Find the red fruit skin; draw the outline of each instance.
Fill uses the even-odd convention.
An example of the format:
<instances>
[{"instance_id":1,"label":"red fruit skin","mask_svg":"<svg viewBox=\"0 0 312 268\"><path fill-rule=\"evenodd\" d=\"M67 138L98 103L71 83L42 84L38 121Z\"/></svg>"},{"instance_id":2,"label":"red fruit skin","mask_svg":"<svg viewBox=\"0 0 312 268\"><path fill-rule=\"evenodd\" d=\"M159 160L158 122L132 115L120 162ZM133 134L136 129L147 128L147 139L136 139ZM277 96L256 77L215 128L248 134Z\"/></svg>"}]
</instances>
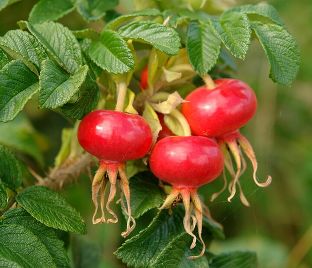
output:
<instances>
[{"instance_id":1,"label":"red fruit skin","mask_svg":"<svg viewBox=\"0 0 312 268\"><path fill-rule=\"evenodd\" d=\"M159 119L160 125L161 123L162 128L158 135L158 140L162 139L169 136L173 136L175 135L167 126L164 121L164 115L159 113L157 113Z\"/></svg>"},{"instance_id":2,"label":"red fruit skin","mask_svg":"<svg viewBox=\"0 0 312 268\"><path fill-rule=\"evenodd\" d=\"M182 106L182 113L186 118L194 134L211 137L217 137L229 133L242 127L254 116L257 106L257 100L254 92L249 86L240 80L230 79L220 79L215 81L216 88L209 90L204 86L196 89L186 97L186 101Z\"/></svg>"},{"instance_id":3,"label":"red fruit skin","mask_svg":"<svg viewBox=\"0 0 312 268\"><path fill-rule=\"evenodd\" d=\"M138 115L124 113L115 111L103 110L98 110L90 113L84 117L80 123L78 131L78 140L80 144L86 151L95 156L102 161L107 162L115 162L122 163L128 160L132 160L142 158L150 149L152 142L152 133L150 127L142 117Z\"/></svg>"},{"instance_id":4,"label":"red fruit skin","mask_svg":"<svg viewBox=\"0 0 312 268\"><path fill-rule=\"evenodd\" d=\"M223 156L216 142L213 140L206 137L196 136L171 136L163 139L156 143L151 154L149 162L151 170L158 178L172 185L177 189L182 188L197 188L213 180L220 175L223 169Z\"/></svg>"},{"instance_id":5,"label":"red fruit skin","mask_svg":"<svg viewBox=\"0 0 312 268\"><path fill-rule=\"evenodd\" d=\"M142 90L143 90L147 89L148 85L148 67L146 67L142 70L140 78L140 86Z\"/></svg>"}]
</instances>

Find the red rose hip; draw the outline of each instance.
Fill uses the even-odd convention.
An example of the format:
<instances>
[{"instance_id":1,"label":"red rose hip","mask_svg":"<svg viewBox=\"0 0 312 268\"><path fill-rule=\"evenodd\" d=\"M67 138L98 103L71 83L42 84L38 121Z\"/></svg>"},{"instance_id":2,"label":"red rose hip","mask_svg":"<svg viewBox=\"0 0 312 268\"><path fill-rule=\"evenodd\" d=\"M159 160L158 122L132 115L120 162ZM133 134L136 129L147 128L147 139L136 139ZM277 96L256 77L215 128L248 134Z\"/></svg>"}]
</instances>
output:
<instances>
[{"instance_id":1,"label":"red rose hip","mask_svg":"<svg viewBox=\"0 0 312 268\"><path fill-rule=\"evenodd\" d=\"M183 224L186 232L194 238L190 248L196 247L196 237L193 233L194 226L191 223L191 218L197 225L199 239L203 245L203 249L199 255L190 257L194 258L202 256L205 251L205 245L202 236L202 221L203 215L201 202L197 192L197 188L212 181L219 176L223 169L223 156L217 144L214 140L205 137L193 136L174 136L164 138L157 142L152 151L149 162L151 170L157 177L173 186L172 191L167 197L162 208L167 208L171 207L173 203L181 197L185 208L185 214Z\"/></svg>"},{"instance_id":2,"label":"red rose hip","mask_svg":"<svg viewBox=\"0 0 312 268\"><path fill-rule=\"evenodd\" d=\"M127 224L127 230L121 234L125 237L135 228L135 219L131 216L130 197L130 191L127 177L125 171L125 161L142 158L150 149L152 142L152 135L150 127L141 116L114 111L102 110L97 110L86 115L80 123L78 131L78 140L80 144L85 150L99 159L100 165L93 179L92 186L92 199L95 206L95 211L93 217L93 224L106 222L109 223L115 223L119 220L116 215L109 206L114 199L116 194L116 189L118 174L120 179L120 187L122 192L125 197L127 204L127 208L125 213L128 217ZM107 179L110 184L110 192L105 206L104 197L105 189L107 187ZM98 194L100 201L101 213L101 218L96 218L98 210ZM104 206L113 218L105 220Z\"/></svg>"},{"instance_id":3,"label":"red rose hip","mask_svg":"<svg viewBox=\"0 0 312 268\"><path fill-rule=\"evenodd\" d=\"M257 101L256 96L251 88L245 83L239 80L233 79L219 79L213 82L210 78L208 81L209 86L203 86L193 91L186 97L186 101L182 106L182 112L188 122L193 134L216 138L225 156L225 166L233 178L229 186L230 195L228 201L232 199L236 193L236 188L238 185L240 192L240 199L245 206L250 206L240 186L239 179L246 169L246 162L242 153L243 151L252 163L253 169L253 178L256 184L261 187L267 187L271 182L270 175L264 183L258 182L256 177L257 165L256 157L252 147L246 138L239 133L239 129L245 125L255 114L257 106ZM227 183L225 178L225 184L221 191L212 196L212 200L214 199L227 188ZM233 166L231 158L232 156L236 165L236 172Z\"/></svg>"}]
</instances>

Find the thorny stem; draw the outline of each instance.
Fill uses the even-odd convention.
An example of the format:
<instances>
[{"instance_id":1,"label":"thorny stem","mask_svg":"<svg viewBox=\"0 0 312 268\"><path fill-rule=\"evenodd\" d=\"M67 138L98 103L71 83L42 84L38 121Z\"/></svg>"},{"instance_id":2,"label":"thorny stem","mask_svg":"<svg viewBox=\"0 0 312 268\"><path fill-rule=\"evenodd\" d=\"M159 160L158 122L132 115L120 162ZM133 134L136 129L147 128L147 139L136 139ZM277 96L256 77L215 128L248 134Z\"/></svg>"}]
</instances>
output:
<instances>
[{"instance_id":1,"label":"thorny stem","mask_svg":"<svg viewBox=\"0 0 312 268\"><path fill-rule=\"evenodd\" d=\"M211 75L207 74L203 76L202 77L202 78L206 85L206 88L210 90L215 88L216 86L213 80L210 76Z\"/></svg>"},{"instance_id":2,"label":"thorny stem","mask_svg":"<svg viewBox=\"0 0 312 268\"><path fill-rule=\"evenodd\" d=\"M92 165L93 159L91 155L86 153L77 156L73 159L69 159L65 161L62 165L58 167L54 167L49 173L46 178L38 181L36 185L41 185L53 189L61 189L64 185L69 184L76 180L79 176L81 174L86 171Z\"/></svg>"},{"instance_id":3,"label":"thorny stem","mask_svg":"<svg viewBox=\"0 0 312 268\"><path fill-rule=\"evenodd\" d=\"M127 92L127 85L125 81L122 81L117 83L117 101L116 105L115 110L118 111L122 112L124 108L124 105Z\"/></svg>"}]
</instances>

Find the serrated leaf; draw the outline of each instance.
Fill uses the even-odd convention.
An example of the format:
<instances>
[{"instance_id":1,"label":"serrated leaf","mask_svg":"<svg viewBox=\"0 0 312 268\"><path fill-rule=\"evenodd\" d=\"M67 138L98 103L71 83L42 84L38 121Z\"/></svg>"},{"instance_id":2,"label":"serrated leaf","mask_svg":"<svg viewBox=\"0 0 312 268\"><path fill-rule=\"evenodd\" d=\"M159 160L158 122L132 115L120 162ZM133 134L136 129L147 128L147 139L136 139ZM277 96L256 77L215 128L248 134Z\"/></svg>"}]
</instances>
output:
<instances>
[{"instance_id":1,"label":"serrated leaf","mask_svg":"<svg viewBox=\"0 0 312 268\"><path fill-rule=\"evenodd\" d=\"M43 48L33 35L21 30L12 30L7 32L4 36L0 38L0 47L4 50L14 59L19 59L23 60L24 64L35 73L38 74L37 69L40 69L41 63L47 56L47 55Z\"/></svg>"},{"instance_id":2,"label":"serrated leaf","mask_svg":"<svg viewBox=\"0 0 312 268\"><path fill-rule=\"evenodd\" d=\"M98 66L107 71L115 74L128 72L134 68L134 58L131 51L128 47L126 42L116 32L110 31L102 31L99 41L95 41L91 43L88 53L92 61L96 63Z\"/></svg>"},{"instance_id":3,"label":"serrated leaf","mask_svg":"<svg viewBox=\"0 0 312 268\"><path fill-rule=\"evenodd\" d=\"M186 46L190 62L195 70L200 74L205 74L212 69L212 68L216 63L220 52L221 42L210 23L200 24L196 22L191 22L188 29Z\"/></svg>"},{"instance_id":4,"label":"serrated leaf","mask_svg":"<svg viewBox=\"0 0 312 268\"><path fill-rule=\"evenodd\" d=\"M78 12L88 21L91 21L101 19L106 13L106 11L113 9L118 5L119 0L77 0L77 4L76 2Z\"/></svg>"},{"instance_id":5,"label":"serrated leaf","mask_svg":"<svg viewBox=\"0 0 312 268\"><path fill-rule=\"evenodd\" d=\"M151 45L157 49L165 53L170 55L174 55L178 53L181 45L179 36L177 32L173 28L167 27L161 24L148 21L139 21L137 22L133 22L123 26L118 30L119 34L125 38L129 39L133 39L137 41L142 41Z\"/></svg>"},{"instance_id":6,"label":"serrated leaf","mask_svg":"<svg viewBox=\"0 0 312 268\"><path fill-rule=\"evenodd\" d=\"M22 1L20 0L0 0L0 11L7 7L8 6L17 2Z\"/></svg>"},{"instance_id":7,"label":"serrated leaf","mask_svg":"<svg viewBox=\"0 0 312 268\"><path fill-rule=\"evenodd\" d=\"M230 268L234 267L245 268L253 268L257 267L257 258L255 253L254 252L246 251L236 251L234 252L224 253L213 257L209 262L210 266L210 268Z\"/></svg>"},{"instance_id":8,"label":"serrated leaf","mask_svg":"<svg viewBox=\"0 0 312 268\"><path fill-rule=\"evenodd\" d=\"M300 58L299 49L295 39L292 35L291 35L281 26L273 24L265 24L253 22L252 27L256 35L266 54L269 61L271 67L270 72L270 76L273 81L283 85L290 85L295 79L299 69L300 63Z\"/></svg>"},{"instance_id":9,"label":"serrated leaf","mask_svg":"<svg viewBox=\"0 0 312 268\"><path fill-rule=\"evenodd\" d=\"M45 60L43 63L39 82L40 86L39 103L42 108L47 108L54 109L63 105L69 101L78 91L83 83L86 77L88 71L88 67L89 66L85 65L79 68L74 74L70 75L65 71L50 60Z\"/></svg>"},{"instance_id":10,"label":"serrated leaf","mask_svg":"<svg viewBox=\"0 0 312 268\"><path fill-rule=\"evenodd\" d=\"M4 186L1 182L0 180L0 210L5 208L7 204L7 199L8 199L6 191Z\"/></svg>"},{"instance_id":11,"label":"serrated leaf","mask_svg":"<svg viewBox=\"0 0 312 268\"><path fill-rule=\"evenodd\" d=\"M145 9L122 15L111 21L105 26L108 29L114 29L116 28L123 23L134 18L136 18L140 16L160 16L161 14L161 12L157 9L152 8L150 9L146 8L148 9Z\"/></svg>"},{"instance_id":12,"label":"serrated leaf","mask_svg":"<svg viewBox=\"0 0 312 268\"><path fill-rule=\"evenodd\" d=\"M10 61L4 51L0 49L0 70Z\"/></svg>"},{"instance_id":13,"label":"serrated leaf","mask_svg":"<svg viewBox=\"0 0 312 268\"><path fill-rule=\"evenodd\" d=\"M20 186L22 182L23 173L22 171L22 167L21 163L17 160L12 152L5 147L1 145L0 146L0 179L3 184L9 188L14 190Z\"/></svg>"},{"instance_id":14,"label":"serrated leaf","mask_svg":"<svg viewBox=\"0 0 312 268\"><path fill-rule=\"evenodd\" d=\"M24 268L42 267L42 263L47 267L56 268L56 265L54 264L51 256L44 245L41 242L35 235L24 227L19 225L11 224L4 224L0 226L0 264L4 262L6 264L10 263L10 266L1 266L4 267L26 267Z\"/></svg>"},{"instance_id":15,"label":"serrated leaf","mask_svg":"<svg viewBox=\"0 0 312 268\"><path fill-rule=\"evenodd\" d=\"M69 259L66 251L64 247L64 242L60 240L56 234L55 230L46 226L42 224L36 220L28 213L22 208L18 208L7 211L3 216L2 224L16 224L24 227L33 233L41 242L46 248L52 257L54 264L58 267L69 267Z\"/></svg>"},{"instance_id":16,"label":"serrated leaf","mask_svg":"<svg viewBox=\"0 0 312 268\"><path fill-rule=\"evenodd\" d=\"M52 21L57 20L69 13L74 9L74 6L71 0L41 0L36 4L34 5L29 15L29 21L34 24L42 23L46 21Z\"/></svg>"},{"instance_id":17,"label":"serrated leaf","mask_svg":"<svg viewBox=\"0 0 312 268\"><path fill-rule=\"evenodd\" d=\"M158 136L158 135L162 128L158 117L157 114L152 107L148 102L146 102L144 108L143 114L142 115L143 117L149 125L152 131L153 143L154 144L156 143Z\"/></svg>"},{"instance_id":18,"label":"serrated leaf","mask_svg":"<svg viewBox=\"0 0 312 268\"><path fill-rule=\"evenodd\" d=\"M245 14L237 12L226 12L221 15L220 20L214 23L215 28L220 36L222 41L226 47L236 58L244 59L248 49L250 43L251 31L248 18Z\"/></svg>"},{"instance_id":19,"label":"serrated leaf","mask_svg":"<svg viewBox=\"0 0 312 268\"><path fill-rule=\"evenodd\" d=\"M43 165L43 156L39 144L38 139L42 139L36 131L34 130L29 121L23 114L19 114L15 119L11 121L4 124L0 124L0 143L6 146L25 154L29 155L35 159L39 164Z\"/></svg>"},{"instance_id":20,"label":"serrated leaf","mask_svg":"<svg viewBox=\"0 0 312 268\"><path fill-rule=\"evenodd\" d=\"M37 76L27 68L25 64L18 60L8 63L0 72L0 121L5 122L13 119L23 108L29 99L38 91L39 87L37 81Z\"/></svg>"},{"instance_id":21,"label":"serrated leaf","mask_svg":"<svg viewBox=\"0 0 312 268\"><path fill-rule=\"evenodd\" d=\"M76 119L80 119L86 114L93 110L96 106L98 102L100 97L100 93L98 87L96 83L91 77L89 74L88 74L84 83L79 91L76 95L77 99L73 102L69 102L60 108L60 110L65 116Z\"/></svg>"},{"instance_id":22,"label":"serrated leaf","mask_svg":"<svg viewBox=\"0 0 312 268\"><path fill-rule=\"evenodd\" d=\"M47 188L40 186L31 186L19 193L16 197L17 202L30 214L36 219L42 223L47 226L65 231L68 231L76 233L85 233L86 229L85 223L78 212L72 207L68 204L64 198L57 193Z\"/></svg>"},{"instance_id":23,"label":"serrated leaf","mask_svg":"<svg viewBox=\"0 0 312 268\"><path fill-rule=\"evenodd\" d=\"M67 71L72 74L76 72L82 64L82 55L80 47L78 42L72 32L66 27L61 24L53 22L45 22L41 24L33 24L27 23L27 26L30 31L38 40L45 48L57 63Z\"/></svg>"},{"instance_id":24,"label":"serrated leaf","mask_svg":"<svg viewBox=\"0 0 312 268\"><path fill-rule=\"evenodd\" d=\"M149 267L154 268L177 268L175 267L184 268L209 268L208 260L205 256L192 260L187 257L197 255L201 252L201 246L199 242L194 250L190 250L189 246L192 242L191 237L187 233L183 233L175 237L166 247L165 247L161 253L156 259Z\"/></svg>"},{"instance_id":25,"label":"serrated leaf","mask_svg":"<svg viewBox=\"0 0 312 268\"><path fill-rule=\"evenodd\" d=\"M154 218L154 219L147 228L141 231L140 233L129 239L115 252L116 256L129 266L140 267L148 267L152 263L153 263L158 256L163 250L168 243L174 239L183 232L183 213L181 209L175 209L173 214L169 216L168 210L163 210L159 212L158 216Z\"/></svg>"},{"instance_id":26,"label":"serrated leaf","mask_svg":"<svg viewBox=\"0 0 312 268\"><path fill-rule=\"evenodd\" d=\"M72 31L72 32L77 39L83 39L82 42L88 41L90 41L90 42L92 41L87 39L97 40L99 37L99 33L93 29L91 28L87 28L85 29L78 30ZM83 51L84 51L83 46L84 44L82 43L81 46Z\"/></svg>"},{"instance_id":27,"label":"serrated leaf","mask_svg":"<svg viewBox=\"0 0 312 268\"><path fill-rule=\"evenodd\" d=\"M235 11L243 13L250 15L258 15L269 19L273 22L277 24L282 25L284 24L280 17L278 12L273 6L268 4L264 2L254 5L251 4L247 5L238 6L231 9L231 11Z\"/></svg>"},{"instance_id":28,"label":"serrated leaf","mask_svg":"<svg viewBox=\"0 0 312 268\"><path fill-rule=\"evenodd\" d=\"M141 172L130 178L131 201L132 215L135 219L139 217L149 210L155 208L159 207L163 203L163 199L161 191L158 185L158 180L154 177L152 173L148 172Z\"/></svg>"}]
</instances>

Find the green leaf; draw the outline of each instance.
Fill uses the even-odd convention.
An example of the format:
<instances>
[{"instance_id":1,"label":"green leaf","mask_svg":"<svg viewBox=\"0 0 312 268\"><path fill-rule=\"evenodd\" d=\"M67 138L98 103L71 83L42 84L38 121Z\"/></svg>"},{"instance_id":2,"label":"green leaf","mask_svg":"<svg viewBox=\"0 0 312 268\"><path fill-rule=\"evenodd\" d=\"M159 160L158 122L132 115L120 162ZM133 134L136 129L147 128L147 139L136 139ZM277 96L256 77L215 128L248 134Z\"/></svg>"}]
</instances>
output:
<instances>
[{"instance_id":1,"label":"green leaf","mask_svg":"<svg viewBox=\"0 0 312 268\"><path fill-rule=\"evenodd\" d=\"M34 234L37 238L46 248L52 257L54 264L58 267L69 267L69 259L66 251L64 247L64 242L59 239L54 229L48 227L42 224L36 220L28 213L22 208L17 208L8 211L4 214L2 222L4 224L16 224L21 226L27 229Z\"/></svg>"},{"instance_id":2,"label":"green leaf","mask_svg":"<svg viewBox=\"0 0 312 268\"><path fill-rule=\"evenodd\" d=\"M35 159L42 167L43 163L43 156L40 147L39 142L42 138L33 128L31 124L27 118L23 114L19 114L15 119L11 121L4 124L0 124L0 144L2 144L13 149L25 154L29 155Z\"/></svg>"},{"instance_id":3,"label":"green leaf","mask_svg":"<svg viewBox=\"0 0 312 268\"><path fill-rule=\"evenodd\" d=\"M74 6L71 0L41 0L36 4L34 5L29 15L29 21L33 24L44 23L42 22L57 20L69 13L74 9Z\"/></svg>"},{"instance_id":4,"label":"green leaf","mask_svg":"<svg viewBox=\"0 0 312 268\"><path fill-rule=\"evenodd\" d=\"M8 198L7 195L6 190L3 184L0 181L0 210L5 208L7 205Z\"/></svg>"},{"instance_id":5,"label":"green leaf","mask_svg":"<svg viewBox=\"0 0 312 268\"><path fill-rule=\"evenodd\" d=\"M35 73L38 74L37 69L40 69L41 63L47 56L47 55L43 48L40 44L35 38L35 37L28 33L24 31L20 30L12 30L7 32L4 36L0 38L0 47L4 50L14 59L21 59L27 67Z\"/></svg>"},{"instance_id":6,"label":"green leaf","mask_svg":"<svg viewBox=\"0 0 312 268\"><path fill-rule=\"evenodd\" d=\"M91 28L87 28L79 30L72 31L72 32L77 39L83 39L83 42L87 41L87 39L97 40L99 37L99 33L93 29ZM85 44L81 44L82 47Z\"/></svg>"},{"instance_id":7,"label":"green leaf","mask_svg":"<svg viewBox=\"0 0 312 268\"><path fill-rule=\"evenodd\" d=\"M199 242L193 251L189 247L192 242L191 237L187 233L183 233L175 237L166 247L165 247L161 253L156 259L150 266L152 268L177 268L175 267L184 268L208 268L209 266L207 258L204 256L199 258L193 260L187 258L190 256L197 255L201 252L201 246Z\"/></svg>"},{"instance_id":8,"label":"green leaf","mask_svg":"<svg viewBox=\"0 0 312 268\"><path fill-rule=\"evenodd\" d=\"M161 14L161 12L157 9L153 9L153 8L151 9L145 9L122 15L111 21L105 26L107 30L108 29L115 29L123 23L134 18L136 18L142 16L160 16Z\"/></svg>"},{"instance_id":9,"label":"green leaf","mask_svg":"<svg viewBox=\"0 0 312 268\"><path fill-rule=\"evenodd\" d=\"M0 11L7 7L8 6L15 3L21 1L19 0L0 0Z\"/></svg>"},{"instance_id":10,"label":"green leaf","mask_svg":"<svg viewBox=\"0 0 312 268\"><path fill-rule=\"evenodd\" d=\"M146 43L150 44L157 49L165 53L170 55L174 55L178 53L181 45L179 36L177 32L173 28L167 27L161 24L148 21L139 21L137 22L133 22L121 27L118 31L122 37L129 39L132 39Z\"/></svg>"},{"instance_id":11,"label":"green leaf","mask_svg":"<svg viewBox=\"0 0 312 268\"><path fill-rule=\"evenodd\" d=\"M20 186L22 182L23 173L22 170L22 166L20 162L15 158L14 154L5 147L1 145L0 146L0 179L3 184L9 188L14 190Z\"/></svg>"},{"instance_id":12,"label":"green leaf","mask_svg":"<svg viewBox=\"0 0 312 268\"><path fill-rule=\"evenodd\" d=\"M82 64L82 55L80 47L78 42L72 32L66 27L58 23L52 22L45 22L41 24L33 24L27 23L27 26L30 31L38 40L45 48L57 63L67 71L72 74L76 72L80 68Z\"/></svg>"},{"instance_id":13,"label":"green leaf","mask_svg":"<svg viewBox=\"0 0 312 268\"><path fill-rule=\"evenodd\" d=\"M264 2L254 5L251 4L247 5L238 6L231 9L231 11L235 11L243 13L250 15L255 15L260 16L266 18L279 25L283 25L284 24L279 15L277 10L271 5L268 4Z\"/></svg>"},{"instance_id":14,"label":"green leaf","mask_svg":"<svg viewBox=\"0 0 312 268\"><path fill-rule=\"evenodd\" d=\"M211 268L230 268L234 267L245 268L253 268L257 267L257 258L255 253L254 252L246 251L234 251L236 252L225 253L215 256L209 261L210 267Z\"/></svg>"},{"instance_id":15,"label":"green leaf","mask_svg":"<svg viewBox=\"0 0 312 268\"><path fill-rule=\"evenodd\" d=\"M221 42L210 23L202 24L195 22L191 22L188 29L186 46L190 62L195 70L200 74L205 74L212 69L212 68L216 63L220 52Z\"/></svg>"},{"instance_id":16,"label":"green leaf","mask_svg":"<svg viewBox=\"0 0 312 268\"><path fill-rule=\"evenodd\" d=\"M118 4L119 0L77 0L77 4L76 2L78 12L88 21L91 21L101 19L106 13L106 11L114 9Z\"/></svg>"},{"instance_id":17,"label":"green leaf","mask_svg":"<svg viewBox=\"0 0 312 268\"><path fill-rule=\"evenodd\" d=\"M18 60L16 60L7 64L0 72L0 121L5 122L13 119L23 108L29 99L38 91L39 87L37 81L37 76L27 68L25 64Z\"/></svg>"},{"instance_id":18,"label":"green leaf","mask_svg":"<svg viewBox=\"0 0 312 268\"><path fill-rule=\"evenodd\" d=\"M100 40L91 43L88 53L92 61L96 63L100 67L105 70L111 73L124 73L134 69L134 59L133 55L131 51L128 47L126 42L115 32L106 30L101 33Z\"/></svg>"},{"instance_id":19,"label":"green leaf","mask_svg":"<svg viewBox=\"0 0 312 268\"><path fill-rule=\"evenodd\" d=\"M222 225L217 222L213 221L214 220L207 218L204 214L203 221L203 228L205 228L205 231L209 232L210 236L214 238L215 239L225 239L225 234L224 234Z\"/></svg>"},{"instance_id":20,"label":"green leaf","mask_svg":"<svg viewBox=\"0 0 312 268\"><path fill-rule=\"evenodd\" d=\"M86 229L85 223L78 212L72 207L68 204L64 198L57 193L47 188L40 186L32 186L27 188L21 192L17 195L16 199L20 206L21 206L36 219L45 225L49 227L71 232L78 233L85 233Z\"/></svg>"},{"instance_id":21,"label":"green leaf","mask_svg":"<svg viewBox=\"0 0 312 268\"><path fill-rule=\"evenodd\" d=\"M154 218L154 219L147 228L141 231L140 233L129 239L115 252L116 256L129 266L140 267L147 267L156 260L158 256L162 253L165 247L179 235L184 232L183 229L183 211L180 209L175 209L173 214L169 216L168 210L163 210L159 212L158 216Z\"/></svg>"},{"instance_id":22,"label":"green leaf","mask_svg":"<svg viewBox=\"0 0 312 268\"><path fill-rule=\"evenodd\" d=\"M96 106L98 102L100 97L100 93L98 87L96 83L91 77L88 73L86 80L77 94L77 98L78 99L73 102L69 102L60 108L60 110L65 116L76 119L80 119L86 114L93 110Z\"/></svg>"},{"instance_id":23,"label":"green leaf","mask_svg":"<svg viewBox=\"0 0 312 268\"><path fill-rule=\"evenodd\" d=\"M45 267L56 267L56 265L54 264L51 256L44 245L41 242L34 234L24 227L19 225L11 224L4 224L0 226L0 266L5 267L20 267L27 268L40 267L44 264ZM3 266L3 263L9 264L10 262L10 266Z\"/></svg>"},{"instance_id":24,"label":"green leaf","mask_svg":"<svg viewBox=\"0 0 312 268\"><path fill-rule=\"evenodd\" d=\"M154 177L152 173L148 172L141 172L130 178L131 201L132 215L134 218L138 218L150 209L158 207L163 203L163 199L161 191L158 185L158 180Z\"/></svg>"},{"instance_id":25,"label":"green leaf","mask_svg":"<svg viewBox=\"0 0 312 268\"><path fill-rule=\"evenodd\" d=\"M4 51L0 49L0 70L10 61Z\"/></svg>"},{"instance_id":26,"label":"green leaf","mask_svg":"<svg viewBox=\"0 0 312 268\"><path fill-rule=\"evenodd\" d=\"M270 72L270 77L273 81L283 85L290 85L295 79L299 69L300 63L300 58L299 49L295 39L282 27L278 25L270 24L264 24L257 22L252 23L252 27L267 56L271 67Z\"/></svg>"},{"instance_id":27,"label":"green leaf","mask_svg":"<svg viewBox=\"0 0 312 268\"><path fill-rule=\"evenodd\" d=\"M78 91L83 83L86 77L88 70L87 64L79 68L74 74L70 75L65 71L50 60L45 60L43 63L42 69L40 74L40 78L39 82L40 86L39 103L42 108L47 108L54 109L63 105L69 101Z\"/></svg>"},{"instance_id":28,"label":"green leaf","mask_svg":"<svg viewBox=\"0 0 312 268\"><path fill-rule=\"evenodd\" d=\"M219 22L213 23L224 44L235 57L242 59L244 59L248 49L250 43L251 31L247 15L237 12L226 12L221 15Z\"/></svg>"}]
</instances>

